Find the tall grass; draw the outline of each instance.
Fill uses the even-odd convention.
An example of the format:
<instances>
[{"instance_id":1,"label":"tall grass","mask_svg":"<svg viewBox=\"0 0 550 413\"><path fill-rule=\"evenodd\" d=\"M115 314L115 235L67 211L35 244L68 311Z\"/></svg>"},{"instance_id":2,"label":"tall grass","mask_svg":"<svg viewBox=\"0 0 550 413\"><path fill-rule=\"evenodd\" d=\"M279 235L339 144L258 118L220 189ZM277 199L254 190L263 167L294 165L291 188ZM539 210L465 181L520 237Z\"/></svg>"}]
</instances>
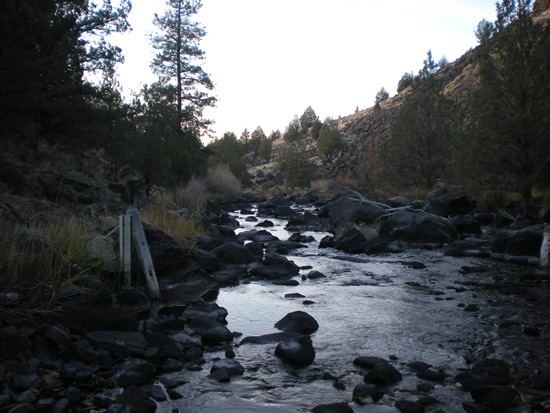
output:
<instances>
[{"instance_id":1,"label":"tall grass","mask_svg":"<svg viewBox=\"0 0 550 413\"><path fill-rule=\"evenodd\" d=\"M163 188L159 187L153 187L150 192L147 206L143 209L141 219L148 224L159 228L172 237L181 247L196 251L196 241L194 235L204 233L204 230L197 216L192 214L186 215L180 212L176 201L175 194L170 192Z\"/></svg>"},{"instance_id":2,"label":"tall grass","mask_svg":"<svg viewBox=\"0 0 550 413\"><path fill-rule=\"evenodd\" d=\"M0 240L0 320L10 323L31 319L35 315L52 309L56 306L59 289L72 285L75 276L73 263L86 270L91 268L91 264L87 259L84 247L86 240L95 234L92 226L77 218L60 219L53 217L49 217L39 223L23 226L2 222L3 231Z\"/></svg>"},{"instance_id":3,"label":"tall grass","mask_svg":"<svg viewBox=\"0 0 550 413\"><path fill-rule=\"evenodd\" d=\"M205 182L210 194L210 198L217 200L230 200L236 198L241 192L241 185L239 181L231 171L227 165L223 164L219 164L214 167L208 169L208 173Z\"/></svg>"}]
</instances>

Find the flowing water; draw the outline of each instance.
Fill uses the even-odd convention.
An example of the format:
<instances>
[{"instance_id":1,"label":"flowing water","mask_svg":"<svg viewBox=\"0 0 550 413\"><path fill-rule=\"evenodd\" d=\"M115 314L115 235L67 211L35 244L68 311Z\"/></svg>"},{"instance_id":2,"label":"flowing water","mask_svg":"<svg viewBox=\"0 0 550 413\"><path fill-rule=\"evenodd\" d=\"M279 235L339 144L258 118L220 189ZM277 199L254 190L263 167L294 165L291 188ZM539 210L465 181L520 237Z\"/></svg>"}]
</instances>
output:
<instances>
[{"instance_id":1,"label":"flowing water","mask_svg":"<svg viewBox=\"0 0 550 413\"><path fill-rule=\"evenodd\" d=\"M235 358L245 369L243 376L233 376L230 383L219 383L207 378L213 358L224 358L224 349L215 349L205 353L206 364L201 372L184 371L172 374L188 382L177 389L185 398L159 404L159 412L170 412L176 408L183 412L305 412L317 405L345 401L357 412L396 412L393 403L400 399L418 400L417 384L422 382L406 364L415 361L423 361L450 374L446 381L437 385L430 395L442 402L429 407L425 411L464 412L460 402L471 399L469 394L456 387L453 377L471 361L487 357L503 359L517 368L529 369L533 364L550 366L549 352L544 335L548 332L549 308L532 298L541 293L540 285L527 285L525 294L502 294L489 287L497 279L501 281L530 269L482 259L445 257L440 251L410 250L397 254L374 256L346 254L332 249L318 249L319 241L326 233L305 232L316 239L305 249L300 249L286 256L303 269L297 279L301 283L296 287L274 285L267 281L255 281L221 289L216 302L228 310L228 329L241 333L243 337L279 332L272 326L288 313L298 310L305 311L317 320L320 327L311 337L317 355L312 365L298 369L284 364L274 353L276 344L234 346ZM404 377L402 381L386 388L385 396L376 404L363 406L351 402L351 395L355 386L363 382L364 370L354 365L353 360L359 356L378 356L391 361ZM292 235L284 229L286 221L269 218L276 224L269 231L283 241ZM536 325L543 335L527 338L522 333L524 325ZM459 268L466 266L488 266L488 272L460 273ZM311 280L301 278L311 270L321 271L327 278ZM246 222L243 216L238 216L242 231L253 229L256 222ZM468 304L477 304L479 311L463 311ZM284 298L288 293L300 293L304 298ZM413 269L412 261L424 263L425 268ZM499 327L505 322L512 327L505 330ZM306 306L304 299L314 302Z\"/></svg>"}]
</instances>

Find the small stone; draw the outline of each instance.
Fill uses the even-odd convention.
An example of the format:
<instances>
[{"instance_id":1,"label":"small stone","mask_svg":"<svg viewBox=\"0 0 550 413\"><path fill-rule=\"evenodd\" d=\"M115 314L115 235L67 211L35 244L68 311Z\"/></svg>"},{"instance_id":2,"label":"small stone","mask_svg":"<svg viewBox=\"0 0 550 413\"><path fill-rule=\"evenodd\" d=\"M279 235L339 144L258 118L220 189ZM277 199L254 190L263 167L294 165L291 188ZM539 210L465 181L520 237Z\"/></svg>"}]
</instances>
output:
<instances>
[{"instance_id":1,"label":"small stone","mask_svg":"<svg viewBox=\"0 0 550 413\"><path fill-rule=\"evenodd\" d=\"M401 413L423 413L425 412L425 408L424 404L423 404L418 401L400 400L395 403L395 407L400 410Z\"/></svg>"}]
</instances>

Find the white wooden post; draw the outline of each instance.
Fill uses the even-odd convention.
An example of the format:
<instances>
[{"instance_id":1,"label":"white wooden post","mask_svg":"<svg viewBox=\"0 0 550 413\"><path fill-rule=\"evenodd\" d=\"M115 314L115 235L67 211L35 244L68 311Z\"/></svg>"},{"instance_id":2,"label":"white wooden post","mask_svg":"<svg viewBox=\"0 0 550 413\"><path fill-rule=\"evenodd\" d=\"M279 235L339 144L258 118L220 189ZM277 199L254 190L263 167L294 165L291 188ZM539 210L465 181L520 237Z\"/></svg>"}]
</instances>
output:
<instances>
[{"instance_id":1,"label":"white wooden post","mask_svg":"<svg viewBox=\"0 0 550 413\"><path fill-rule=\"evenodd\" d=\"M125 285L131 285L131 227L132 219L131 215L124 215L119 217L119 238L120 258L121 270L124 274L125 278Z\"/></svg>"},{"instance_id":2,"label":"white wooden post","mask_svg":"<svg viewBox=\"0 0 550 413\"><path fill-rule=\"evenodd\" d=\"M159 299L161 297L157 279L152 260L138 211L135 209L128 209L127 215L131 216L132 226L131 224L132 232L132 238L148 285L152 298Z\"/></svg>"}]
</instances>

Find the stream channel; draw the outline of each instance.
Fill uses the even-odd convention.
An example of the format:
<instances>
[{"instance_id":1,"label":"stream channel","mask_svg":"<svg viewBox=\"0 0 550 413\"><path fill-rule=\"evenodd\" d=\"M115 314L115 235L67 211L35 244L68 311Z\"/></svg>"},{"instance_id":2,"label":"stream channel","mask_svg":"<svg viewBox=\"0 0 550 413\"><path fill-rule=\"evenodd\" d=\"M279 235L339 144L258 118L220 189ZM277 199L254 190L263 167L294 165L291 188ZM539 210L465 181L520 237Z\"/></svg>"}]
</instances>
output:
<instances>
[{"instance_id":1,"label":"stream channel","mask_svg":"<svg viewBox=\"0 0 550 413\"><path fill-rule=\"evenodd\" d=\"M479 258L460 258L444 256L441 251L409 250L400 253L371 256L347 254L330 248L318 249L319 241L328 233L302 232L315 238L307 247L293 251L287 257L301 267L298 286L279 286L266 281L243 282L236 286L221 288L215 302L228 310L227 327L233 332L243 333L233 343L235 358L245 369L243 376L231 376L231 383L219 383L207 377L214 359L225 357L225 347L205 351L206 362L201 371L182 371L170 375L187 382L176 389L184 398L160 403L157 411L171 413L175 408L182 412L306 412L320 404L347 402L355 412L399 412L394 406L396 400L418 400L417 384L423 382L407 364L419 360L449 375L443 382L435 383L429 395L440 402L426 407L427 412L465 412L461 402L471 400L470 394L455 384L454 376L473 362L485 358L497 358L509 363L517 374L526 374L539 368L549 371L550 355L547 340L550 316L549 306L543 301L548 295L548 285L519 278L533 268ZM316 354L314 362L305 368L295 368L282 362L274 353L276 344L238 344L242 338L279 332L273 325L287 314L298 310L305 311L316 319L320 327L311 337ZM385 394L376 404L360 405L351 401L354 386L362 383L365 370L352 363L357 356L379 356L389 361L403 376L403 380L384 389ZM281 240L287 240L292 233L284 230L287 221L270 218L275 225L267 230ZM257 222L247 222L244 215L234 213L241 226L236 232L256 229ZM302 279L312 270L321 271L327 278ZM529 336L524 333L526 327L536 328L541 336ZM304 298L285 298L289 293L300 293ZM483 271L459 271L465 266Z\"/></svg>"}]
</instances>

